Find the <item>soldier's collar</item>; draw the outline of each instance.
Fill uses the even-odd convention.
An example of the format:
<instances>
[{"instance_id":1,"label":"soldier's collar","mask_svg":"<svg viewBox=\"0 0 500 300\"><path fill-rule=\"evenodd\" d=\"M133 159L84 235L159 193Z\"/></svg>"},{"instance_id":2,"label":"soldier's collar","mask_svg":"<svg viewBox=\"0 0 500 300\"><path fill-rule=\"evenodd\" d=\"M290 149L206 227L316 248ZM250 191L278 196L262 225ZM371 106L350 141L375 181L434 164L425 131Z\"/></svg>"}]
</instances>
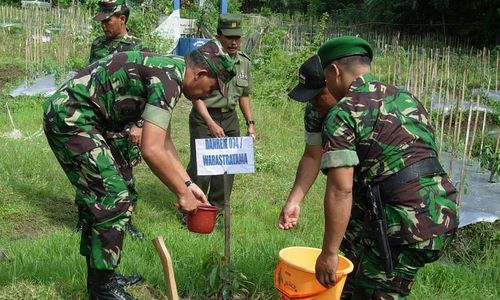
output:
<instances>
[{"instance_id":1,"label":"soldier's collar","mask_svg":"<svg viewBox=\"0 0 500 300\"><path fill-rule=\"evenodd\" d=\"M376 80L376 78L373 74L369 73L366 73L359 76L352 82L350 87L349 90L354 90L359 87L362 86L368 82L375 80Z\"/></svg>"}]
</instances>

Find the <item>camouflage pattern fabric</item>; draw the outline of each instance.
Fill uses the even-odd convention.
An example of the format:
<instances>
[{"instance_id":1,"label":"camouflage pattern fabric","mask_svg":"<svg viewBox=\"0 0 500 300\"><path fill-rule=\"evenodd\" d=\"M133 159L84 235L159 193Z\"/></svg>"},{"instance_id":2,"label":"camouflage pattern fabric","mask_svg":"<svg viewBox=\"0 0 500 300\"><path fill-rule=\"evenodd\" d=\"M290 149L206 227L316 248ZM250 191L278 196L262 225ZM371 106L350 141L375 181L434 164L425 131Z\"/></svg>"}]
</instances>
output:
<instances>
[{"instance_id":1,"label":"camouflage pattern fabric","mask_svg":"<svg viewBox=\"0 0 500 300\"><path fill-rule=\"evenodd\" d=\"M94 17L94 19L98 21L102 21L107 19L111 17L113 15L119 13L123 13L127 8L126 1L124 0L101 0L98 2L99 8L98 12Z\"/></svg>"},{"instance_id":2,"label":"camouflage pattern fabric","mask_svg":"<svg viewBox=\"0 0 500 300\"><path fill-rule=\"evenodd\" d=\"M304 114L304 127L305 131L304 133L305 143L308 145L322 145L322 128L324 120L326 116L322 115L315 109L314 105L309 102L306 103Z\"/></svg>"},{"instance_id":3,"label":"camouflage pattern fabric","mask_svg":"<svg viewBox=\"0 0 500 300\"><path fill-rule=\"evenodd\" d=\"M80 249L82 255L90 258L90 266L95 269L104 270L112 270L116 268L119 262L121 255L125 225L129 222L137 197L137 193L132 175L131 169L122 169L118 167L126 162L120 159L119 150L112 148L105 144L101 146L73 157L73 153L60 145L61 140L65 140L65 136L50 131L51 124L46 119L44 125L45 132L50 146L71 183L78 190L76 199L83 222ZM66 96L59 94L59 99L63 101Z\"/></svg>"},{"instance_id":4,"label":"camouflage pattern fabric","mask_svg":"<svg viewBox=\"0 0 500 300\"><path fill-rule=\"evenodd\" d=\"M224 83L231 81L236 74L235 67L235 63L233 59L224 51L222 46L218 40L213 39L193 51L195 53L201 55L201 56L209 68L218 78L218 79Z\"/></svg>"},{"instance_id":5,"label":"camouflage pattern fabric","mask_svg":"<svg viewBox=\"0 0 500 300\"><path fill-rule=\"evenodd\" d=\"M128 34L124 36L113 40L108 40L105 36L101 36L95 39L91 46L91 49L89 63L94 63L94 62L107 56L118 52L133 51L138 51L149 52L149 51L143 42L139 39Z\"/></svg>"},{"instance_id":6,"label":"camouflage pattern fabric","mask_svg":"<svg viewBox=\"0 0 500 300\"><path fill-rule=\"evenodd\" d=\"M402 246L391 247L394 270L389 276L380 268L383 263L375 240L370 237L359 240L347 248L343 242L342 249L346 257L352 261L355 267L352 273L348 276L341 299L345 300L350 299L397 300L406 299L413 285L418 270L426 264L437 260L452 241L453 235L440 235L428 241L417 243L412 247ZM439 250L431 250L426 248L430 244L439 245Z\"/></svg>"},{"instance_id":7,"label":"camouflage pattern fabric","mask_svg":"<svg viewBox=\"0 0 500 300\"><path fill-rule=\"evenodd\" d=\"M443 241L458 227L458 211L455 188L447 176L426 176L415 179L383 196L384 213L387 224L387 232L396 271L390 276L385 273L381 262L374 230L370 226L370 202L364 198L363 187L371 183L378 183L407 166L426 158L437 156L433 130L428 120L428 114L419 101L408 92L399 90L395 87L379 82L369 73L357 78L351 85L348 93L328 114L323 125L323 154L320 168L324 171L333 167L354 166L353 204L349 223L340 249L353 259L358 272L348 276L356 282L358 289L364 290L359 297L352 299L404 299L411 287L416 271L425 264L434 261L447 243ZM361 261L353 258L362 257Z\"/></svg>"},{"instance_id":8,"label":"camouflage pattern fabric","mask_svg":"<svg viewBox=\"0 0 500 300\"><path fill-rule=\"evenodd\" d=\"M92 63L107 56L118 52L131 51L139 51L150 52L141 41L141 40L130 35L126 35L114 40L109 40L104 36L99 37L92 43L89 63ZM128 153L124 154L129 157L127 160L131 166L136 166L141 160L140 149L128 140L127 136L123 137L117 136L115 142L123 144L123 146L129 148ZM123 132L121 133L117 133L117 135L123 135L128 132ZM132 127L133 123L128 126Z\"/></svg>"},{"instance_id":9,"label":"camouflage pattern fabric","mask_svg":"<svg viewBox=\"0 0 500 300\"><path fill-rule=\"evenodd\" d=\"M370 183L380 182L405 167L423 159L437 156L433 130L428 121L428 114L418 100L409 93L379 82L371 74L365 74L353 82L348 93L328 114L325 121L323 135L323 146L324 152L320 169L325 170L332 167L355 166L354 179L354 186L360 187ZM383 199L386 204L385 213L388 224L389 241L393 244L410 244L427 240L435 236L455 229L458 224L458 216L455 189L448 178L441 179L435 178L427 181L415 183L415 186L408 184L394 191L391 199ZM364 207L369 203L363 199L358 199Z\"/></svg>"},{"instance_id":10,"label":"camouflage pattern fabric","mask_svg":"<svg viewBox=\"0 0 500 300\"><path fill-rule=\"evenodd\" d=\"M52 123L58 126L57 130L72 137L70 150L78 154L100 146L101 142L97 143L92 139L95 132L121 132L127 124L143 119L152 123L164 129L168 127L172 111L181 94L185 65L183 58L174 56L161 56L153 53L137 52L132 51L119 53L101 60L87 67L78 73L73 78L61 86L57 93L68 93L71 97L62 101L56 97L51 97L44 105L46 116L50 118Z\"/></svg>"},{"instance_id":11,"label":"camouflage pattern fabric","mask_svg":"<svg viewBox=\"0 0 500 300\"><path fill-rule=\"evenodd\" d=\"M181 93L185 66L184 60L180 57L166 56L140 52L123 52L105 58L79 72L75 77L64 84L44 104L44 129L50 146L70 181L77 190L76 200L79 207L83 209L84 225L82 232L81 253L86 256L90 254L92 268L113 270L119 262L123 239L123 227L130 218L137 196L130 165L127 160L128 148L113 139L107 137L107 132L121 132L126 125L142 118L164 129L168 128L172 111Z\"/></svg>"}]
</instances>

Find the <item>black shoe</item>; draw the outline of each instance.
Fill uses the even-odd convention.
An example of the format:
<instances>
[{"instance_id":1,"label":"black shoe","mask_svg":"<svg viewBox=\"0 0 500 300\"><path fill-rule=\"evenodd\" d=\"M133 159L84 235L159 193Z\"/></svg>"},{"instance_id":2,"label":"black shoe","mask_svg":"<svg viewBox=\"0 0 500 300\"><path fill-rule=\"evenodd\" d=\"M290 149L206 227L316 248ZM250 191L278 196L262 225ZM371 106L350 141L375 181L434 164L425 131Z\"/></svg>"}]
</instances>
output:
<instances>
[{"instance_id":1,"label":"black shoe","mask_svg":"<svg viewBox=\"0 0 500 300\"><path fill-rule=\"evenodd\" d=\"M75 229L76 227L76 232L81 232L83 228L83 219L79 218L78 219Z\"/></svg>"},{"instance_id":2,"label":"black shoe","mask_svg":"<svg viewBox=\"0 0 500 300\"><path fill-rule=\"evenodd\" d=\"M134 274L130 276L126 276L116 273L114 275L115 279L119 285L123 286L123 287L127 286L131 286L136 284L144 282L144 278L140 275L138 274Z\"/></svg>"},{"instance_id":3,"label":"black shoe","mask_svg":"<svg viewBox=\"0 0 500 300\"><path fill-rule=\"evenodd\" d=\"M119 285L116 279L113 271L105 271L93 270L93 274L89 281L89 299L94 300L135 300L135 298L123 290L123 286Z\"/></svg>"},{"instance_id":4,"label":"black shoe","mask_svg":"<svg viewBox=\"0 0 500 300\"><path fill-rule=\"evenodd\" d=\"M180 221L179 221L182 226L187 226L187 216L186 214L182 214L181 219L180 217Z\"/></svg>"},{"instance_id":5,"label":"black shoe","mask_svg":"<svg viewBox=\"0 0 500 300\"><path fill-rule=\"evenodd\" d=\"M140 231L130 222L125 226L127 226L127 230L130 235L134 238L142 240L144 238L144 234Z\"/></svg>"}]
</instances>

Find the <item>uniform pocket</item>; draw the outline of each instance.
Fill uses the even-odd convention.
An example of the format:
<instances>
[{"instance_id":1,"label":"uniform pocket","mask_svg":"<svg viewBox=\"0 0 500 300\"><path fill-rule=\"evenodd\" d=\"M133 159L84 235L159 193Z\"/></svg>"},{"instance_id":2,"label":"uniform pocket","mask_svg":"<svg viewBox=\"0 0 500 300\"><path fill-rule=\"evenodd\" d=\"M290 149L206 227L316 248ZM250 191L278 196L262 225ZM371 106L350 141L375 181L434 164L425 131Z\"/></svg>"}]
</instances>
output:
<instances>
[{"instance_id":1,"label":"uniform pocket","mask_svg":"<svg viewBox=\"0 0 500 300\"><path fill-rule=\"evenodd\" d=\"M240 87L248 87L249 83L247 79L241 79L237 78L236 81L236 85Z\"/></svg>"}]
</instances>

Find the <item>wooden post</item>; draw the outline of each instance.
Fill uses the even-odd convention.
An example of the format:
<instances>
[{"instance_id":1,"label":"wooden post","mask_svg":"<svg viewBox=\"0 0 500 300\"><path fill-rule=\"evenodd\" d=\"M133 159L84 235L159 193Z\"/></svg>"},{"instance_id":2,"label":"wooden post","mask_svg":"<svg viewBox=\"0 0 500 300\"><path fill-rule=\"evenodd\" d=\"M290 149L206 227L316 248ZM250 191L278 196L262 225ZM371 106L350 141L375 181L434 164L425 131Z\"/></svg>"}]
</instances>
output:
<instances>
[{"instance_id":1,"label":"wooden post","mask_svg":"<svg viewBox=\"0 0 500 300\"><path fill-rule=\"evenodd\" d=\"M172 260L170 255L165 245L163 238L160 236L153 239L152 241L159 256L162 264L165 281L167 288L167 294L168 300L179 300L176 284L174 270Z\"/></svg>"},{"instance_id":2,"label":"wooden post","mask_svg":"<svg viewBox=\"0 0 500 300\"><path fill-rule=\"evenodd\" d=\"M225 255L227 266L228 273L227 276L227 284L231 283L230 273L231 267L231 255L230 222L231 218L230 214L231 210L230 209L230 201L229 192L228 175L226 170L223 175L224 197L224 209L225 223L224 221L225 227Z\"/></svg>"}]
</instances>

